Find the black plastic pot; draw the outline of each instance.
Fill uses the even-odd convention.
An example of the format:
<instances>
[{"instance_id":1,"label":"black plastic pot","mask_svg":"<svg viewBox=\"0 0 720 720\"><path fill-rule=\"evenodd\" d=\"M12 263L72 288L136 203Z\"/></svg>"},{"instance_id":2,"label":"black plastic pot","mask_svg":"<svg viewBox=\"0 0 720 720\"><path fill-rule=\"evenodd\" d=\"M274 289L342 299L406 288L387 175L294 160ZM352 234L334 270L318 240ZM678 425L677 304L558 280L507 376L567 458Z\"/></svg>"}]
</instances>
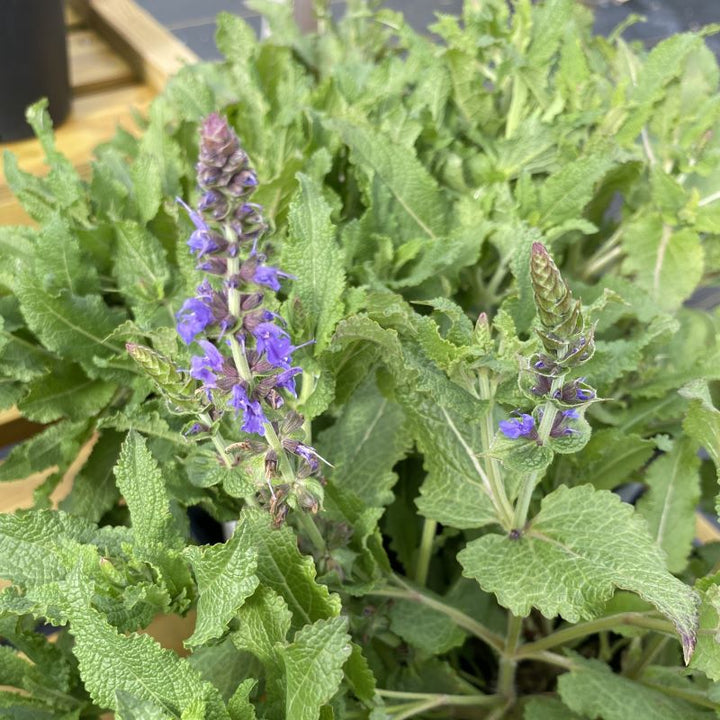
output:
<instances>
[{"instance_id":1,"label":"black plastic pot","mask_svg":"<svg viewBox=\"0 0 720 720\"><path fill-rule=\"evenodd\" d=\"M31 136L32 132L25 120L25 108L42 97L47 97L49 101L49 111L55 125L60 124L70 111L70 92L63 5L62 0L0 0L0 143Z\"/></svg>"}]
</instances>

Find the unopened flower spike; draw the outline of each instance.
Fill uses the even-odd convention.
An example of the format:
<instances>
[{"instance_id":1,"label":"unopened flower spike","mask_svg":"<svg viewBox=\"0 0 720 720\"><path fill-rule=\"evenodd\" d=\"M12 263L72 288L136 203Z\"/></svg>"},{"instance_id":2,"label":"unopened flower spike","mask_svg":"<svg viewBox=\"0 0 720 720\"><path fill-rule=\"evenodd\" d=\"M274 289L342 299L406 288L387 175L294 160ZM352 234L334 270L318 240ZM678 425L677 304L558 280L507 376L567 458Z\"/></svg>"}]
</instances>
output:
<instances>
[{"instance_id":1,"label":"unopened flower spike","mask_svg":"<svg viewBox=\"0 0 720 720\"><path fill-rule=\"evenodd\" d=\"M521 413L518 417L500 423L499 430L508 439L526 438L542 444L550 438L557 438L574 434L573 421L581 419L581 410L596 399L596 392L583 378L567 379L568 372L590 359L594 351L593 328L585 328L580 301L574 299L558 268L543 245L537 242L531 248L530 276L540 326L537 331L545 351L525 359L519 378L520 389L531 399L535 400L536 408L532 413Z\"/></svg>"}]
</instances>

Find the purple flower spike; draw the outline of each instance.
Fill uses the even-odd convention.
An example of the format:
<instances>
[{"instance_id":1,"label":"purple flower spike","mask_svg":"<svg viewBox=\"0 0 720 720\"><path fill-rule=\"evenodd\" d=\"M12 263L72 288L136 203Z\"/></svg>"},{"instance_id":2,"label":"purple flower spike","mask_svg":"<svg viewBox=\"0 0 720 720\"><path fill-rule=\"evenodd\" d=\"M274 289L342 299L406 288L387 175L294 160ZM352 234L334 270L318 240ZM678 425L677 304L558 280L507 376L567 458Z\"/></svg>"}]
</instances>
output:
<instances>
[{"instance_id":1,"label":"purple flower spike","mask_svg":"<svg viewBox=\"0 0 720 720\"><path fill-rule=\"evenodd\" d=\"M232 387L231 397L227 404L235 410L236 418L241 411L243 414L243 422L241 428L243 431L260 435L264 435L264 424L267 420L258 401L250 400L245 389L242 385L237 384Z\"/></svg>"},{"instance_id":2,"label":"purple flower spike","mask_svg":"<svg viewBox=\"0 0 720 720\"><path fill-rule=\"evenodd\" d=\"M176 316L178 321L177 326L178 333L185 343L189 345L197 335L213 322L213 314L210 307L199 298L189 298L183 305Z\"/></svg>"},{"instance_id":3,"label":"purple flower spike","mask_svg":"<svg viewBox=\"0 0 720 720\"><path fill-rule=\"evenodd\" d=\"M577 399L584 402L591 400L595 397L595 392L581 388L577 388L576 395Z\"/></svg>"},{"instance_id":4,"label":"purple flower spike","mask_svg":"<svg viewBox=\"0 0 720 720\"><path fill-rule=\"evenodd\" d=\"M499 422L499 429L508 439L517 439L520 437L531 437L534 433L536 435L534 418L528 414L522 414L519 418L515 418L505 421Z\"/></svg>"}]
</instances>

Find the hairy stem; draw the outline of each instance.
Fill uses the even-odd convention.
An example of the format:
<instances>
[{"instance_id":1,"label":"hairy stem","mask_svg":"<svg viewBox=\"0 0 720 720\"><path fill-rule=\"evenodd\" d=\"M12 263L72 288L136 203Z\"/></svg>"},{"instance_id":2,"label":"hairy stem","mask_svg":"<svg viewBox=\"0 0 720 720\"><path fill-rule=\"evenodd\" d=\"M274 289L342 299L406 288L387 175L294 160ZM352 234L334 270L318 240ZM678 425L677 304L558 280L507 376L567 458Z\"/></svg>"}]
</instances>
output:
<instances>
[{"instance_id":1,"label":"hairy stem","mask_svg":"<svg viewBox=\"0 0 720 720\"><path fill-rule=\"evenodd\" d=\"M226 444L218 432L214 432L211 439L220 457L227 468L232 468L232 461L226 451ZM212 427L213 421L207 413L199 413L198 418L202 423L208 427Z\"/></svg>"},{"instance_id":2,"label":"hairy stem","mask_svg":"<svg viewBox=\"0 0 720 720\"><path fill-rule=\"evenodd\" d=\"M501 655L500 661L498 683L498 693L503 697L510 701L514 701L516 696L515 687L515 674L517 663L515 658L518 646L521 640L523 624L523 618L516 616L512 613L508 613L508 627L505 645Z\"/></svg>"},{"instance_id":3,"label":"hairy stem","mask_svg":"<svg viewBox=\"0 0 720 720\"><path fill-rule=\"evenodd\" d=\"M652 630L666 634L674 635L673 626L667 621L638 612L627 612L604 617L559 630L546 637L536 641L524 644L516 653L516 659L528 657L542 651L562 645L577 640L604 630L610 630L618 626L627 625Z\"/></svg>"},{"instance_id":4,"label":"hairy stem","mask_svg":"<svg viewBox=\"0 0 720 720\"><path fill-rule=\"evenodd\" d=\"M421 541L415 571L415 582L422 587L426 584L431 560L434 540L437 528L437 522L426 517L424 521Z\"/></svg>"},{"instance_id":5,"label":"hairy stem","mask_svg":"<svg viewBox=\"0 0 720 720\"><path fill-rule=\"evenodd\" d=\"M414 589L396 575L391 580L400 587L393 588L389 587L372 591L368 595L403 599L419 603L431 608L453 620L455 624L484 642L500 653L504 646L503 638L490 630L463 612L425 593Z\"/></svg>"},{"instance_id":6,"label":"hairy stem","mask_svg":"<svg viewBox=\"0 0 720 720\"><path fill-rule=\"evenodd\" d=\"M513 509L506 493L501 468L496 458L487 455L485 461L486 474L494 497L499 519L503 527L507 530L512 528ZM480 398L488 402L488 408L481 420L480 428L483 451L489 453L495 430L493 421L494 389L491 385L487 368L481 368L478 374Z\"/></svg>"}]
</instances>

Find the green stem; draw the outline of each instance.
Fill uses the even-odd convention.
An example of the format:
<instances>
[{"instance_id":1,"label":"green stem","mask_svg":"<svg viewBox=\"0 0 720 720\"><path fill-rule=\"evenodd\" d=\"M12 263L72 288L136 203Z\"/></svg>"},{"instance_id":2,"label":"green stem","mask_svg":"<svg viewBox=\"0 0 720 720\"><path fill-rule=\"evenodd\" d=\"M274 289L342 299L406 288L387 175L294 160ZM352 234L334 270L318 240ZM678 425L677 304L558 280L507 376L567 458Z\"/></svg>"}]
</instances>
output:
<instances>
[{"instance_id":1,"label":"green stem","mask_svg":"<svg viewBox=\"0 0 720 720\"><path fill-rule=\"evenodd\" d=\"M426 584L431 560L434 540L437 528L437 522L426 517L424 521L421 542L415 570L415 582L422 587Z\"/></svg>"},{"instance_id":2,"label":"green stem","mask_svg":"<svg viewBox=\"0 0 720 720\"><path fill-rule=\"evenodd\" d=\"M479 693L464 695L410 692L389 690L378 688L375 692L381 697L398 699L402 699L410 701L423 700L442 700L444 704L461 705L473 705L494 704L497 700L496 696Z\"/></svg>"},{"instance_id":3,"label":"green stem","mask_svg":"<svg viewBox=\"0 0 720 720\"><path fill-rule=\"evenodd\" d=\"M536 641L524 644L516 654L516 658L520 659L548 649L556 647L604 630L611 630L617 626L628 625L673 635L674 631L672 626L669 622L640 613L634 612L628 612L609 616L561 629L546 637Z\"/></svg>"},{"instance_id":4,"label":"green stem","mask_svg":"<svg viewBox=\"0 0 720 720\"><path fill-rule=\"evenodd\" d=\"M479 386L481 399L488 402L488 408L482 417L480 425L482 446L486 456L485 462L486 474L495 502L501 524L507 530L512 528L513 509L506 493L500 465L496 459L488 454L491 446L495 431L493 420L494 394L494 389L491 385L487 368L481 368L478 373Z\"/></svg>"},{"instance_id":5,"label":"green stem","mask_svg":"<svg viewBox=\"0 0 720 720\"><path fill-rule=\"evenodd\" d=\"M669 637L661 634L657 634L650 637L647 643L647 646L642 654L634 664L629 668L625 674L631 679L638 679L649 665L654 661L657 656L667 644Z\"/></svg>"},{"instance_id":6,"label":"green stem","mask_svg":"<svg viewBox=\"0 0 720 720\"><path fill-rule=\"evenodd\" d=\"M515 674L517 662L515 658L522 634L523 618L516 616L512 613L508 613L508 626L506 642L500 659L498 683L498 693L503 697L510 701L514 700L516 696L515 689Z\"/></svg>"},{"instance_id":7,"label":"green stem","mask_svg":"<svg viewBox=\"0 0 720 720\"><path fill-rule=\"evenodd\" d=\"M305 511L301 509L294 514L300 525L315 549L316 553L320 556L327 556L327 547L324 539L317 527L312 517Z\"/></svg>"},{"instance_id":8,"label":"green stem","mask_svg":"<svg viewBox=\"0 0 720 720\"><path fill-rule=\"evenodd\" d=\"M515 508L513 520L513 528L517 530L522 530L525 526L533 493L537 482L538 472L531 472L523 478Z\"/></svg>"},{"instance_id":9,"label":"green stem","mask_svg":"<svg viewBox=\"0 0 720 720\"><path fill-rule=\"evenodd\" d=\"M214 432L211 439L217 451L227 468L232 468L233 466L232 461L225 449L226 446L224 441L218 432ZM212 428L213 422L207 413L200 413L197 418L205 425Z\"/></svg>"},{"instance_id":10,"label":"green stem","mask_svg":"<svg viewBox=\"0 0 720 720\"><path fill-rule=\"evenodd\" d=\"M523 478L514 511L512 527L517 530L521 530L525 527L533 492L539 479L539 472L530 472ZM565 373L554 378L549 393L549 397L543 406L537 441L540 445L545 444L550 436L558 411L552 399L557 391L562 388L565 378Z\"/></svg>"},{"instance_id":11,"label":"green stem","mask_svg":"<svg viewBox=\"0 0 720 720\"><path fill-rule=\"evenodd\" d=\"M314 391L316 384L316 379L308 372L303 372L298 403L302 409L304 404L310 397ZM312 430L310 418L303 417L303 429L305 436L305 441L308 445L312 445Z\"/></svg>"},{"instance_id":12,"label":"green stem","mask_svg":"<svg viewBox=\"0 0 720 720\"><path fill-rule=\"evenodd\" d=\"M296 482L296 478L288 457L272 424L269 422L264 424L265 434L266 440L277 456L280 468L282 478L288 486L293 487ZM327 549L325 541L312 518L304 510L300 509L295 513L295 516L319 555L327 555Z\"/></svg>"},{"instance_id":13,"label":"green stem","mask_svg":"<svg viewBox=\"0 0 720 720\"><path fill-rule=\"evenodd\" d=\"M392 577L393 581L400 585L400 588L387 588L375 590L367 594L380 597L397 598L419 603L435 610L453 620L455 624L484 642L500 653L505 645L502 637L491 631L475 620L461 611L417 590L413 589L398 577Z\"/></svg>"}]
</instances>

